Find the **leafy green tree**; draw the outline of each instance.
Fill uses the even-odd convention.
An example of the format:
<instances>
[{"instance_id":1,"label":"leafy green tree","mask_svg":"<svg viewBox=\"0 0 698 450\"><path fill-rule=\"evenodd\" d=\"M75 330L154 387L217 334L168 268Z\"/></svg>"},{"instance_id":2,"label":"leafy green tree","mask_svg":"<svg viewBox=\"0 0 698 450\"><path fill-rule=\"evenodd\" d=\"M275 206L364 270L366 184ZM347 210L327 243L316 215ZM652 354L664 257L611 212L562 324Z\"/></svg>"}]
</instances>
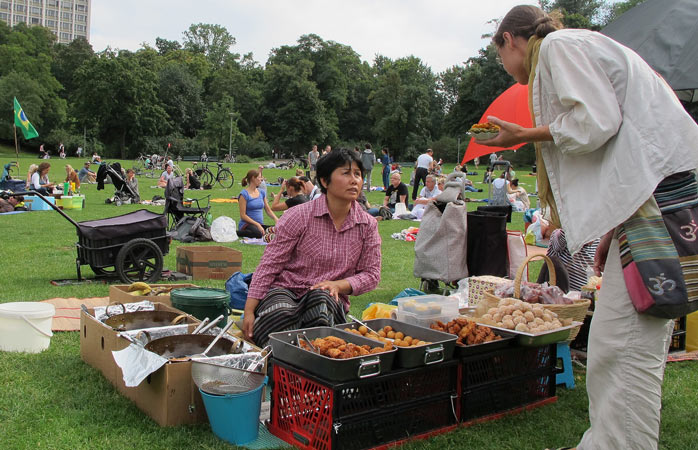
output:
<instances>
[{"instance_id":1,"label":"leafy green tree","mask_svg":"<svg viewBox=\"0 0 698 450\"><path fill-rule=\"evenodd\" d=\"M165 55L173 51L180 50L182 46L178 41L174 40L168 40L163 38L157 37L155 45L160 55Z\"/></svg>"},{"instance_id":2,"label":"leafy green tree","mask_svg":"<svg viewBox=\"0 0 698 450\"><path fill-rule=\"evenodd\" d=\"M427 142L431 140L433 130L432 111L441 107L436 98L436 79L430 69L423 64L419 58L411 56L391 62L387 59L379 57L376 62L380 64L377 87L369 96L370 108L369 114L374 121L374 132L378 140L384 145L388 145L395 156L411 157L425 148Z\"/></svg>"},{"instance_id":3,"label":"leafy green tree","mask_svg":"<svg viewBox=\"0 0 698 450\"><path fill-rule=\"evenodd\" d=\"M206 56L213 67L217 68L221 66L227 57L232 57L236 60L240 55L230 54L230 48L236 44L236 39L229 33L224 26L200 23L191 25L188 30L183 33L184 37L184 49L191 51L195 53L200 53Z\"/></svg>"},{"instance_id":4,"label":"leafy green tree","mask_svg":"<svg viewBox=\"0 0 698 450\"><path fill-rule=\"evenodd\" d=\"M201 97L201 86L193 75L187 70L186 66L175 63L171 63L164 66L158 74L159 81L158 98L169 118L168 122L171 130L179 132L188 137L194 137L198 128L202 125L202 117L203 105Z\"/></svg>"},{"instance_id":5,"label":"leafy green tree","mask_svg":"<svg viewBox=\"0 0 698 450\"><path fill-rule=\"evenodd\" d=\"M74 74L77 69L86 61L96 56L92 47L87 40L81 37L74 40L67 44L56 44L54 50L54 54L51 66L52 72L56 79L64 88L61 93L61 96L66 99L75 91Z\"/></svg>"},{"instance_id":6,"label":"leafy green tree","mask_svg":"<svg viewBox=\"0 0 698 450\"><path fill-rule=\"evenodd\" d=\"M295 66L283 64L268 64L264 74L264 87L263 91L266 120L266 127L264 131L271 141L283 149L289 149L295 154L301 154L307 149L311 142L324 142L330 131L324 105L320 98L320 93L315 83L310 78L313 63L302 58Z\"/></svg>"},{"instance_id":7,"label":"leafy green tree","mask_svg":"<svg viewBox=\"0 0 698 450\"><path fill-rule=\"evenodd\" d=\"M602 21L603 26L608 25L619 17L626 12L636 6L644 2L646 0L628 0L624 1L619 1L611 4L606 15Z\"/></svg>"},{"instance_id":8,"label":"leafy green tree","mask_svg":"<svg viewBox=\"0 0 698 450\"><path fill-rule=\"evenodd\" d=\"M203 128L200 135L204 147L208 149L209 154L214 154L222 157L221 148L227 151L229 143L232 141L233 147L238 147L244 138L237 125L239 114L236 112L233 98L227 95L223 95L221 99L213 104L205 113Z\"/></svg>"},{"instance_id":9,"label":"leafy green tree","mask_svg":"<svg viewBox=\"0 0 698 450\"><path fill-rule=\"evenodd\" d=\"M43 27L28 27L23 23L17 24L14 28L10 28L2 21L0 27L0 99L4 100L3 106L9 110L13 108L12 98L16 96L29 117L32 123L42 136L46 136L65 121L66 113L66 102L58 95L62 87L51 71L51 63L55 38L51 31ZM13 114L9 113L0 117L0 124L8 124L0 129L0 138L12 138Z\"/></svg>"},{"instance_id":10,"label":"leafy green tree","mask_svg":"<svg viewBox=\"0 0 698 450\"><path fill-rule=\"evenodd\" d=\"M115 52L109 48L81 66L76 73L75 109L77 118L87 125L96 129L100 138L109 145L108 149L119 150L111 153L123 159L137 154L137 148L129 149L129 145L143 135L158 136L161 125L167 121L167 114L159 102L157 94L159 85L157 73L149 66L142 63L148 59L139 59L130 52L126 51Z\"/></svg>"}]
</instances>

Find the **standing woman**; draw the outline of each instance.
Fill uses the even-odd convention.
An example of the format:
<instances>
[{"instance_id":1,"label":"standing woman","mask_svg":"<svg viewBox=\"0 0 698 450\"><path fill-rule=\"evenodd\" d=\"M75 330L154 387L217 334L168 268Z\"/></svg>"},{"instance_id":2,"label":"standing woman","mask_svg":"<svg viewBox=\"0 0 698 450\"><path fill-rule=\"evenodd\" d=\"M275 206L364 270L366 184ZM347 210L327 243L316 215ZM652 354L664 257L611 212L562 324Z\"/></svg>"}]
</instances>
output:
<instances>
[{"instance_id":1,"label":"standing woman","mask_svg":"<svg viewBox=\"0 0 698 450\"><path fill-rule=\"evenodd\" d=\"M256 170L252 169L247 172L241 183L244 188L241 192L238 198L238 203L240 215L240 219L237 234L241 237L261 238L264 234L265 229L263 213L265 211L270 218L276 223L278 219L268 204L266 197L266 192L258 189L262 181L261 174Z\"/></svg>"},{"instance_id":2,"label":"standing woman","mask_svg":"<svg viewBox=\"0 0 698 450\"><path fill-rule=\"evenodd\" d=\"M550 211L553 226L564 228L570 253L578 251L585 243L603 236L595 257L596 273L605 269L602 286L589 332L587 382L591 426L579 442L578 449L657 449L660 424L661 390L665 361L673 325L672 314L645 314L643 305L633 306L638 298L671 299L678 303L694 299L695 293L686 291L677 248L672 240L674 214L667 207L678 210L698 203L694 169L698 166L698 126L686 112L669 86L636 53L599 33L586 30L558 30L559 23L535 6L516 6L504 17L493 39L505 70L518 82L529 86L529 105L534 125L530 129L489 116L488 120L502 127L499 136L481 143L504 148L525 142L536 142L539 200ZM677 281L654 293L642 281L662 273ZM639 242L643 252L637 252L637 233L654 236L651 242ZM695 255L694 244L684 243L682 248Z\"/></svg>"},{"instance_id":3,"label":"standing woman","mask_svg":"<svg viewBox=\"0 0 698 450\"><path fill-rule=\"evenodd\" d=\"M250 286L244 312L243 329L245 336L261 347L267 343L269 333L316 326L333 326L345 321L345 313L349 311L349 295L356 296L375 289L380 280L381 260L381 242L376 220L365 212L357 202L363 183L363 169L359 154L349 149L338 149L318 159L317 174L323 195L316 200L296 206L285 212L278 222L276 237L266 248Z\"/></svg>"},{"instance_id":4,"label":"standing woman","mask_svg":"<svg viewBox=\"0 0 698 450\"><path fill-rule=\"evenodd\" d=\"M381 163L383 164L382 177L384 188L386 191L390 183L390 174L392 161L389 155L388 147L384 147L382 150Z\"/></svg>"}]
</instances>

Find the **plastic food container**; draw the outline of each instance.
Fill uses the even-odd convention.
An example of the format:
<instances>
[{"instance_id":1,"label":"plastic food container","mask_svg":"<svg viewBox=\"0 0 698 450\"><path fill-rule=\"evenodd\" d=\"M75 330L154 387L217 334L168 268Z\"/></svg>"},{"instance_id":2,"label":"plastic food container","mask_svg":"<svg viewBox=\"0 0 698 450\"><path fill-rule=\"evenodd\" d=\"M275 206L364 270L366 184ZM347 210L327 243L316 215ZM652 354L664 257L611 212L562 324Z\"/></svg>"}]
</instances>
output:
<instances>
[{"instance_id":1,"label":"plastic food container","mask_svg":"<svg viewBox=\"0 0 698 450\"><path fill-rule=\"evenodd\" d=\"M455 299L440 295L425 295L421 296L406 297L398 299L398 308L396 316L397 320L407 323L429 328L431 324L437 321L448 322L459 315L459 302Z\"/></svg>"},{"instance_id":2,"label":"plastic food container","mask_svg":"<svg viewBox=\"0 0 698 450\"><path fill-rule=\"evenodd\" d=\"M5 351L38 353L48 348L53 334L51 330L52 320L55 313L55 308L52 304L37 302L13 302L0 304L0 350Z\"/></svg>"}]
</instances>

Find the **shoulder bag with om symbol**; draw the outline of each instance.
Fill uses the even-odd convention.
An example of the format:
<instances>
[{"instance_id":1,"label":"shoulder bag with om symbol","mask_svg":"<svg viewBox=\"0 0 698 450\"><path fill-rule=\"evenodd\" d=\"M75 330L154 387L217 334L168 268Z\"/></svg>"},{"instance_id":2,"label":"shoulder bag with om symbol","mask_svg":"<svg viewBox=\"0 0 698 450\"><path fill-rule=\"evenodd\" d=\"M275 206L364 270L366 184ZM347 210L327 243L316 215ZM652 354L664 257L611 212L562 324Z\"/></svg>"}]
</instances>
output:
<instances>
[{"instance_id":1,"label":"shoulder bag with om symbol","mask_svg":"<svg viewBox=\"0 0 698 450\"><path fill-rule=\"evenodd\" d=\"M630 218L618 227L617 234L619 240L621 261L625 282L633 304L638 312L664 318L676 318L698 310L698 188L695 172L683 172L666 178L659 184L651 198Z\"/></svg>"}]
</instances>

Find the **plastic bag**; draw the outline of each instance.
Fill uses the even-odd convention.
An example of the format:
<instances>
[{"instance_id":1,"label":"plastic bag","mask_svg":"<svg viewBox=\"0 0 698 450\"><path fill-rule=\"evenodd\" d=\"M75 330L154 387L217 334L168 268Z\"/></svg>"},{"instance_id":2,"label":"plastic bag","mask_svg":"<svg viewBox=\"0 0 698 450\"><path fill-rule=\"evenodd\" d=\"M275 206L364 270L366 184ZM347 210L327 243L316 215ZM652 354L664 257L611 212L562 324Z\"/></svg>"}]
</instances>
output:
<instances>
[{"instance_id":1,"label":"plastic bag","mask_svg":"<svg viewBox=\"0 0 698 450\"><path fill-rule=\"evenodd\" d=\"M371 303L362 313L362 320L385 319L391 318L392 311L396 310L398 306L381 303Z\"/></svg>"},{"instance_id":2,"label":"plastic bag","mask_svg":"<svg viewBox=\"0 0 698 450\"><path fill-rule=\"evenodd\" d=\"M253 274L244 274L240 272L235 272L226 282L225 287L230 295L230 299L229 304L232 309L244 310L248 292L249 286L251 282Z\"/></svg>"},{"instance_id":3,"label":"plastic bag","mask_svg":"<svg viewBox=\"0 0 698 450\"><path fill-rule=\"evenodd\" d=\"M213 221L211 225L211 236L215 242L232 242L237 240L238 238L236 231L236 224L234 220L226 216L220 216Z\"/></svg>"}]
</instances>

